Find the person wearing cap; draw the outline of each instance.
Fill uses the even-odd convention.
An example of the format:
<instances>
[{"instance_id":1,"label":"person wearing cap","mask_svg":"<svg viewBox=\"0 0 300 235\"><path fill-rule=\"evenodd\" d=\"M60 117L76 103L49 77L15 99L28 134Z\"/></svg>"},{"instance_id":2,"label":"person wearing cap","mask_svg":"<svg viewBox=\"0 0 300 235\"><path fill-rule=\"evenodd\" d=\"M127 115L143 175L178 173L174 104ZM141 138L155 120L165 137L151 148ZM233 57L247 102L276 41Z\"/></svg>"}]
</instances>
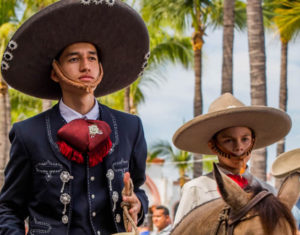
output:
<instances>
[{"instance_id":1,"label":"person wearing cap","mask_svg":"<svg viewBox=\"0 0 300 235\"><path fill-rule=\"evenodd\" d=\"M147 151L141 120L136 116L111 109L99 103L95 98L111 93L127 86L140 76L147 62L149 55L149 38L147 29L142 19L132 8L118 0L61 0L45 8L26 21L16 32L8 44L2 59L1 70L4 79L12 87L27 94L44 99L56 99L60 102L49 110L27 120L14 124L9 136L11 143L10 159L5 171L5 182L0 195L0 235L25 234L24 221L28 217L29 234L38 234L105 235L125 231L123 216L123 205L129 208L129 213L136 224L141 224L149 206L146 194L140 187L144 182Z\"/></svg>"},{"instance_id":2,"label":"person wearing cap","mask_svg":"<svg viewBox=\"0 0 300 235\"><path fill-rule=\"evenodd\" d=\"M291 118L284 112L274 108L263 106L246 106L230 93L225 93L215 100L210 106L207 114L200 115L186 123L177 130L173 137L173 142L176 147L185 151L202 154L212 154L217 155L219 161L218 165L219 169L242 187L259 185L275 194L275 189L266 183L253 176L248 170L246 164L250 158L252 149L262 148L276 142L284 137L289 131L291 127ZM182 193L178 209L175 216L174 226L190 211L197 206L209 201L221 197L218 192L216 183L211 172L206 175L201 176L190 181L185 184L182 189Z\"/></svg>"},{"instance_id":3,"label":"person wearing cap","mask_svg":"<svg viewBox=\"0 0 300 235\"><path fill-rule=\"evenodd\" d=\"M275 177L281 179L279 178L284 178L291 174L298 172L300 175L300 148L298 148L283 153L278 156L272 164L271 170L271 174ZM293 206L292 212L296 220L297 224L298 232L297 234L300 234L300 199L299 199L294 207Z\"/></svg>"}]
</instances>

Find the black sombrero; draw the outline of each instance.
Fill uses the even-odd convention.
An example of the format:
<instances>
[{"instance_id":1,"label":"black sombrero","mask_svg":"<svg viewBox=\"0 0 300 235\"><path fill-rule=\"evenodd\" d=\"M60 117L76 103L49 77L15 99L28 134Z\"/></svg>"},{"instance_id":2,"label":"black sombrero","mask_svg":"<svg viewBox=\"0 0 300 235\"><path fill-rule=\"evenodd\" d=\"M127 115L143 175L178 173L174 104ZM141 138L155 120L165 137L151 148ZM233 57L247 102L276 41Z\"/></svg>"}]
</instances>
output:
<instances>
[{"instance_id":1,"label":"black sombrero","mask_svg":"<svg viewBox=\"0 0 300 235\"><path fill-rule=\"evenodd\" d=\"M1 65L1 69L4 80L12 87L22 92L39 98L54 99L61 97L61 91L59 85L50 79L51 64L53 60L62 49L71 44L77 42L89 42L95 45L100 53L100 59L103 66L104 74L102 81L96 89L95 94L96 97L105 95L111 93L127 86L137 79L141 74L147 64L147 60L149 56L149 38L147 29L142 19L138 13L126 4L118 0L62 0L45 8L30 18L19 28L10 41L4 53Z\"/></svg>"}]
</instances>

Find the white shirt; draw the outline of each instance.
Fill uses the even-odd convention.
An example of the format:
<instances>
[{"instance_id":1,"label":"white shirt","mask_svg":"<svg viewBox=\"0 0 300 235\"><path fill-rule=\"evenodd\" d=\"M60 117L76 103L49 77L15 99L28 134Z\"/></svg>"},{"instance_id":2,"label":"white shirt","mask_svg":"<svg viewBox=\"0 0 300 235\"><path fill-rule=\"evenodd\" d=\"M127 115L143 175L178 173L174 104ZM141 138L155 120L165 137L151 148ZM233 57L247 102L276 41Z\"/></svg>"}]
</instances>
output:
<instances>
[{"instance_id":1,"label":"white shirt","mask_svg":"<svg viewBox=\"0 0 300 235\"><path fill-rule=\"evenodd\" d=\"M99 105L96 99L95 98L95 103L93 107L88 113L83 115L72 109L65 104L62 99L61 99L59 103L59 109L60 113L67 123L68 123L76 119L87 119L94 120L98 119L100 113L99 112Z\"/></svg>"}]
</instances>

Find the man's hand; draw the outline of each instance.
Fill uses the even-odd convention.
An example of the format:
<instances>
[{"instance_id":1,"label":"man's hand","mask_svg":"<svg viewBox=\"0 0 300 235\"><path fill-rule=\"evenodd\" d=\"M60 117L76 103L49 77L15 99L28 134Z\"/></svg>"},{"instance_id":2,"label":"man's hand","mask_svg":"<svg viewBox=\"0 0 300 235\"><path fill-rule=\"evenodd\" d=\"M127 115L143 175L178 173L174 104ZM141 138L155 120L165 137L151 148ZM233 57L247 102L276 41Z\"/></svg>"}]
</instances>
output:
<instances>
[{"instance_id":1,"label":"man's hand","mask_svg":"<svg viewBox=\"0 0 300 235\"><path fill-rule=\"evenodd\" d=\"M130 204L129 208L129 213L135 223L136 224L137 224L138 214L140 212L141 208L141 203L133 191L133 185L130 177L130 173L128 172L127 171L124 175L123 182L124 180L124 189L122 198L124 202L126 202ZM128 225L128 231L132 231L132 227L130 223Z\"/></svg>"}]
</instances>

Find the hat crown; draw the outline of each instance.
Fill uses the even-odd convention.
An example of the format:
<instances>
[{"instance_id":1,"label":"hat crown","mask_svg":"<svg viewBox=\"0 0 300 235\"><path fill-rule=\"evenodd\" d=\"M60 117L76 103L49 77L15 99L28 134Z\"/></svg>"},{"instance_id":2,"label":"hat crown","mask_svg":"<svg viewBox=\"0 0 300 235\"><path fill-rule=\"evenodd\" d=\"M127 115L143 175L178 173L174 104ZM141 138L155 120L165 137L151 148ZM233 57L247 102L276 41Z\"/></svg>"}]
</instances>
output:
<instances>
[{"instance_id":1,"label":"hat crown","mask_svg":"<svg viewBox=\"0 0 300 235\"><path fill-rule=\"evenodd\" d=\"M214 101L213 101L209 107L208 112L209 113L224 110L231 108L241 107L245 107L245 106L242 102L237 99L230 93L225 93L219 97Z\"/></svg>"}]
</instances>

